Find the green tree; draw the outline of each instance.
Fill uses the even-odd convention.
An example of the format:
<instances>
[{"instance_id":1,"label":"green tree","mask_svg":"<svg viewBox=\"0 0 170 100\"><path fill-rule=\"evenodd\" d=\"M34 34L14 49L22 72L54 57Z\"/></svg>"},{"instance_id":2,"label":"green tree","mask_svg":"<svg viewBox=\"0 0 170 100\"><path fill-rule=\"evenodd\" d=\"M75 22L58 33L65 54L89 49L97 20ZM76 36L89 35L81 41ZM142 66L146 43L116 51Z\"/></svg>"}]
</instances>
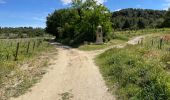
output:
<instances>
[{"instance_id":1,"label":"green tree","mask_svg":"<svg viewBox=\"0 0 170 100\"><path fill-rule=\"evenodd\" d=\"M141 19L140 18L137 24L138 28L140 29L144 29L145 28L145 24L143 20Z\"/></svg>"},{"instance_id":2,"label":"green tree","mask_svg":"<svg viewBox=\"0 0 170 100\"><path fill-rule=\"evenodd\" d=\"M149 28L153 28L161 26L160 25L161 22L162 24L162 19L164 18L166 11L164 10L159 10L143 9L135 9L129 8L127 9L123 9L119 11L113 12L112 14L112 18L113 28L117 30L122 30L123 28L130 29L130 30L133 29L141 29L138 26L139 19L142 19L142 23L144 23L145 27ZM126 25L123 25L126 20L128 20L128 23L126 21L126 24L130 24L130 27L126 27Z\"/></svg>"},{"instance_id":3,"label":"green tree","mask_svg":"<svg viewBox=\"0 0 170 100\"><path fill-rule=\"evenodd\" d=\"M122 28L123 29L127 29L131 27L129 21L127 19L124 23L124 24Z\"/></svg>"},{"instance_id":4,"label":"green tree","mask_svg":"<svg viewBox=\"0 0 170 100\"><path fill-rule=\"evenodd\" d=\"M169 8L165 15L163 25L162 23L162 27L170 27L170 8Z\"/></svg>"},{"instance_id":5,"label":"green tree","mask_svg":"<svg viewBox=\"0 0 170 100\"><path fill-rule=\"evenodd\" d=\"M112 30L112 24L110 19L111 15L110 11L104 6L102 5L97 4L95 0L87 0L84 2L81 1L83 0L73 0L72 7L65 9L56 10L54 13L50 14L47 18L47 24L46 31L51 34L55 35L57 40L60 40L61 42L65 41L63 42L74 44L82 43L84 41L95 41L96 29L98 25L99 25L103 26L104 38L106 41L109 40L110 34ZM61 34L61 28L62 30L62 38L60 34Z\"/></svg>"}]
</instances>

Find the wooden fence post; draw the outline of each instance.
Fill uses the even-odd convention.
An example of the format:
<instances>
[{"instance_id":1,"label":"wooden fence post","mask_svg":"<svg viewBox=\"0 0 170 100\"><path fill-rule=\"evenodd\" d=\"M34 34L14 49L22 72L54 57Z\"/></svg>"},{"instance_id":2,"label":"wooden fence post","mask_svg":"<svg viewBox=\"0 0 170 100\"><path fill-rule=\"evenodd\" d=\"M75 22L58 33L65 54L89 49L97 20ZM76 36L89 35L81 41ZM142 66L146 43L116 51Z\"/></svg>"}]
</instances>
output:
<instances>
[{"instance_id":1,"label":"wooden fence post","mask_svg":"<svg viewBox=\"0 0 170 100\"><path fill-rule=\"evenodd\" d=\"M161 37L160 42L160 49L162 49L163 39Z\"/></svg>"},{"instance_id":2,"label":"wooden fence post","mask_svg":"<svg viewBox=\"0 0 170 100\"><path fill-rule=\"evenodd\" d=\"M36 44L34 40L33 47L33 52L35 48L35 44Z\"/></svg>"},{"instance_id":3,"label":"wooden fence post","mask_svg":"<svg viewBox=\"0 0 170 100\"><path fill-rule=\"evenodd\" d=\"M30 42L28 42L27 49L27 54L29 52Z\"/></svg>"},{"instance_id":4,"label":"wooden fence post","mask_svg":"<svg viewBox=\"0 0 170 100\"><path fill-rule=\"evenodd\" d=\"M143 39L141 39L141 44L143 47Z\"/></svg>"},{"instance_id":5,"label":"wooden fence post","mask_svg":"<svg viewBox=\"0 0 170 100\"><path fill-rule=\"evenodd\" d=\"M7 61L9 58L9 52L6 57L7 57Z\"/></svg>"},{"instance_id":6,"label":"wooden fence post","mask_svg":"<svg viewBox=\"0 0 170 100\"><path fill-rule=\"evenodd\" d=\"M16 50L15 59L13 60L17 61L18 59L19 46L19 41L17 44Z\"/></svg>"},{"instance_id":7,"label":"wooden fence post","mask_svg":"<svg viewBox=\"0 0 170 100\"><path fill-rule=\"evenodd\" d=\"M152 46L154 45L154 41L153 38L151 42Z\"/></svg>"}]
</instances>

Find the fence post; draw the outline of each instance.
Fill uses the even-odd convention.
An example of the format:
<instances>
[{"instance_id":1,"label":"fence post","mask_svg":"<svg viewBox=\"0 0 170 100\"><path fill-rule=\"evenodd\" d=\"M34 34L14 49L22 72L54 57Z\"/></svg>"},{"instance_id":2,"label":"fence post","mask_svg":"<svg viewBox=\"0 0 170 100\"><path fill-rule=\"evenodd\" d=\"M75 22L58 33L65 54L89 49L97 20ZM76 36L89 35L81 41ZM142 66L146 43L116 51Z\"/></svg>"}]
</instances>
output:
<instances>
[{"instance_id":1,"label":"fence post","mask_svg":"<svg viewBox=\"0 0 170 100\"><path fill-rule=\"evenodd\" d=\"M27 49L27 54L29 52L30 42L28 42Z\"/></svg>"},{"instance_id":2,"label":"fence post","mask_svg":"<svg viewBox=\"0 0 170 100\"><path fill-rule=\"evenodd\" d=\"M34 40L33 47L33 52L35 48L35 42Z\"/></svg>"},{"instance_id":3,"label":"fence post","mask_svg":"<svg viewBox=\"0 0 170 100\"><path fill-rule=\"evenodd\" d=\"M141 39L141 44L143 47L143 39Z\"/></svg>"},{"instance_id":4,"label":"fence post","mask_svg":"<svg viewBox=\"0 0 170 100\"><path fill-rule=\"evenodd\" d=\"M6 57L7 57L7 61L9 58L9 52Z\"/></svg>"},{"instance_id":5,"label":"fence post","mask_svg":"<svg viewBox=\"0 0 170 100\"><path fill-rule=\"evenodd\" d=\"M152 47L154 44L154 42L152 38Z\"/></svg>"},{"instance_id":6,"label":"fence post","mask_svg":"<svg viewBox=\"0 0 170 100\"><path fill-rule=\"evenodd\" d=\"M39 38L37 45L37 47L41 47L40 46L42 42Z\"/></svg>"},{"instance_id":7,"label":"fence post","mask_svg":"<svg viewBox=\"0 0 170 100\"><path fill-rule=\"evenodd\" d=\"M16 50L15 59L13 60L17 61L18 60L18 56L19 46L19 41L17 44Z\"/></svg>"},{"instance_id":8,"label":"fence post","mask_svg":"<svg viewBox=\"0 0 170 100\"><path fill-rule=\"evenodd\" d=\"M160 49L162 49L162 47L163 39L161 37L160 42Z\"/></svg>"}]
</instances>

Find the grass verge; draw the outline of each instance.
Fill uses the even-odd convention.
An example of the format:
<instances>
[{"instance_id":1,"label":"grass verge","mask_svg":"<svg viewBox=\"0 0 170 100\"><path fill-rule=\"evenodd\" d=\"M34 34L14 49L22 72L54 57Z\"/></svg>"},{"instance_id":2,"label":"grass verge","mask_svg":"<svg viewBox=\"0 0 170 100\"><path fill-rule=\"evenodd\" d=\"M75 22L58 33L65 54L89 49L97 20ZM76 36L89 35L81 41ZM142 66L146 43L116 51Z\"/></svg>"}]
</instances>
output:
<instances>
[{"instance_id":1,"label":"grass verge","mask_svg":"<svg viewBox=\"0 0 170 100\"><path fill-rule=\"evenodd\" d=\"M121 44L127 42L123 40L114 39L116 40L111 40L110 42L100 45L95 44L91 44L87 45L89 44L85 45L82 45L78 47L79 50L86 51L90 51L103 49L113 45Z\"/></svg>"},{"instance_id":2,"label":"grass verge","mask_svg":"<svg viewBox=\"0 0 170 100\"><path fill-rule=\"evenodd\" d=\"M111 91L115 91L118 100L169 100L170 98L170 78L168 72L170 59L169 44L165 40L164 45L160 50L159 45L159 38L161 37L147 37L142 44L135 46L128 46L123 49L115 48L111 49L100 55L96 58L96 63L100 68L100 70L107 84L110 88Z\"/></svg>"},{"instance_id":3,"label":"grass verge","mask_svg":"<svg viewBox=\"0 0 170 100\"><path fill-rule=\"evenodd\" d=\"M55 56L57 55L55 50L53 46L48 45L48 47L46 42L43 42L41 46L41 47L38 48L33 51L35 52L32 52L26 55L20 54L17 61L15 61L12 59L11 59L0 61L0 66L1 64L0 71L0 100L7 100L11 97L17 97L23 94L28 91L30 87L31 87L40 80L44 73L45 75L47 67L50 64L49 61L55 54Z\"/></svg>"}]
</instances>

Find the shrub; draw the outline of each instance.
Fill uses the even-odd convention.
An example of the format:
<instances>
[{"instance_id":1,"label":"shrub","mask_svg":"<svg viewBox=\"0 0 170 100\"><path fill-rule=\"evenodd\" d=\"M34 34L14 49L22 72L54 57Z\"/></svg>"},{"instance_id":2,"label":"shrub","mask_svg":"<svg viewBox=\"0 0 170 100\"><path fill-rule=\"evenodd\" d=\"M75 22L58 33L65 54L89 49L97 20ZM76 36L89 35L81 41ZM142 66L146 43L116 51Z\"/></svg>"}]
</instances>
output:
<instances>
[{"instance_id":1,"label":"shrub","mask_svg":"<svg viewBox=\"0 0 170 100\"><path fill-rule=\"evenodd\" d=\"M155 60L150 59L146 59L143 55L145 51L143 48L139 48L134 46L130 47L130 46L125 49L117 49L115 48L107 51L99 56L96 60L100 67L100 69L104 77L109 83L109 84L113 85L117 82L117 91L118 99L129 100L166 100L170 98L170 88L168 87L169 81L170 83L169 78L160 62L159 61L155 62Z\"/></svg>"}]
</instances>

